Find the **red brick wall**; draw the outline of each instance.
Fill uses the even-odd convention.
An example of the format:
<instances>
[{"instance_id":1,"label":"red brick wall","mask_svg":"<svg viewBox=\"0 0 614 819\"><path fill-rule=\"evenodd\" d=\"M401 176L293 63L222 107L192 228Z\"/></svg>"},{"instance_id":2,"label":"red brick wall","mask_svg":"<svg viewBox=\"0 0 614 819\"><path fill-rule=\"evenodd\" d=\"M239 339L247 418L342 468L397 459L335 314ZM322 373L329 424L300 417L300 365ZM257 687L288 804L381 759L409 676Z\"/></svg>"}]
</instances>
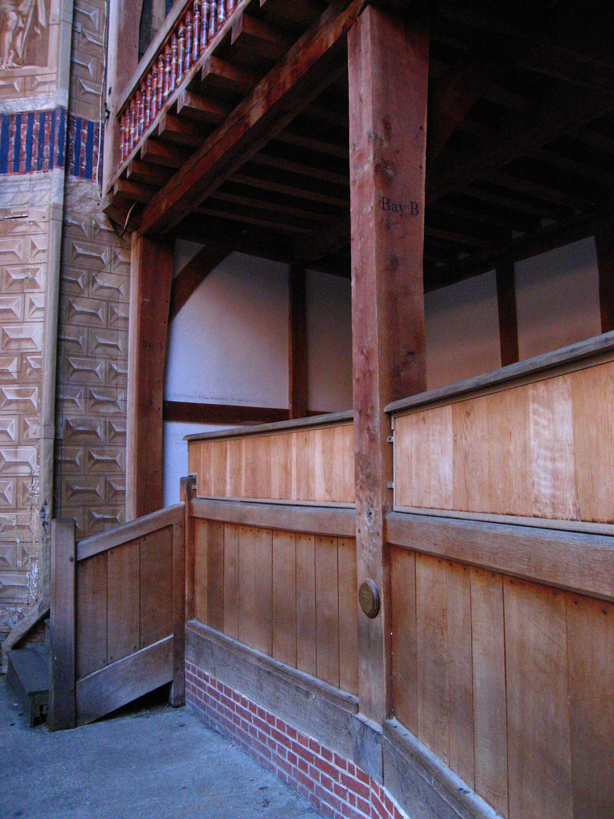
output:
<instances>
[{"instance_id":1,"label":"red brick wall","mask_svg":"<svg viewBox=\"0 0 614 819\"><path fill-rule=\"evenodd\" d=\"M323 813L337 819L405 819L405 815L380 785L352 762L329 750L237 692L205 673L190 662L186 662L186 704L206 722L234 739L238 746L262 765L274 772L291 787L307 798Z\"/></svg>"}]
</instances>

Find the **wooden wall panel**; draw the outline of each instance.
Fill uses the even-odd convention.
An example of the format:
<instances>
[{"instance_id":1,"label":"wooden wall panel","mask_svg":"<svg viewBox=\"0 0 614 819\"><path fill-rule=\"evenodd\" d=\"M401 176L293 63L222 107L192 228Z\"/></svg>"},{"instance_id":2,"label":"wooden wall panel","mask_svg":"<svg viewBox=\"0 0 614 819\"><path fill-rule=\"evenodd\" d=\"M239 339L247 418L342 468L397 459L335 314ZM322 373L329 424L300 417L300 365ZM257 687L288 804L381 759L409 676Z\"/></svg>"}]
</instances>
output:
<instances>
[{"instance_id":1,"label":"wooden wall panel","mask_svg":"<svg viewBox=\"0 0 614 819\"><path fill-rule=\"evenodd\" d=\"M273 532L273 635L272 656L286 664L296 668L297 647L296 642L296 538L293 533Z\"/></svg>"},{"instance_id":2,"label":"wooden wall panel","mask_svg":"<svg viewBox=\"0 0 614 819\"><path fill-rule=\"evenodd\" d=\"M197 619L204 623L208 623L208 564L207 560L208 522L196 519L194 522L194 614Z\"/></svg>"},{"instance_id":3,"label":"wooden wall panel","mask_svg":"<svg viewBox=\"0 0 614 819\"><path fill-rule=\"evenodd\" d=\"M339 648L338 625L339 618L338 589L337 540L333 538L315 537L316 551L316 677L336 687L339 687Z\"/></svg>"},{"instance_id":4,"label":"wooden wall panel","mask_svg":"<svg viewBox=\"0 0 614 819\"><path fill-rule=\"evenodd\" d=\"M347 538L338 538L338 548L339 611L339 650L340 676L339 687L343 690L358 696L358 614L357 591L357 572L355 540Z\"/></svg>"},{"instance_id":5,"label":"wooden wall panel","mask_svg":"<svg viewBox=\"0 0 614 819\"><path fill-rule=\"evenodd\" d=\"M238 616L239 594L239 528L231 525L224 525L224 625L223 630L225 634L234 639L238 639Z\"/></svg>"},{"instance_id":6,"label":"wooden wall panel","mask_svg":"<svg viewBox=\"0 0 614 819\"><path fill-rule=\"evenodd\" d=\"M139 541L135 540L110 550L108 554L108 627L107 640L108 662L111 663L139 650L140 644L140 586Z\"/></svg>"},{"instance_id":7,"label":"wooden wall panel","mask_svg":"<svg viewBox=\"0 0 614 819\"><path fill-rule=\"evenodd\" d=\"M77 564L77 595L76 616L77 620L76 635L76 670L79 679L107 665L107 553L102 553Z\"/></svg>"},{"instance_id":8,"label":"wooden wall panel","mask_svg":"<svg viewBox=\"0 0 614 819\"><path fill-rule=\"evenodd\" d=\"M555 819L612 819L614 815L614 698L614 604L391 546L393 714L505 819Z\"/></svg>"},{"instance_id":9,"label":"wooden wall panel","mask_svg":"<svg viewBox=\"0 0 614 819\"><path fill-rule=\"evenodd\" d=\"M143 648L173 633L172 542L172 526L166 528L140 538L140 647Z\"/></svg>"},{"instance_id":10,"label":"wooden wall panel","mask_svg":"<svg viewBox=\"0 0 614 819\"><path fill-rule=\"evenodd\" d=\"M223 630L224 626L224 524L211 520L208 525L207 558L207 575L208 579L207 590L207 624L217 630Z\"/></svg>"},{"instance_id":11,"label":"wooden wall panel","mask_svg":"<svg viewBox=\"0 0 614 819\"><path fill-rule=\"evenodd\" d=\"M475 788L503 817L508 818L507 769L507 733L503 580L501 575L472 567L471 572L472 650L473 668L474 745L475 767Z\"/></svg>"},{"instance_id":12,"label":"wooden wall panel","mask_svg":"<svg viewBox=\"0 0 614 819\"><path fill-rule=\"evenodd\" d=\"M297 668L309 674L316 675L316 599L315 556L315 538L311 535L296 535L296 569L297 643Z\"/></svg>"},{"instance_id":13,"label":"wooden wall panel","mask_svg":"<svg viewBox=\"0 0 614 819\"><path fill-rule=\"evenodd\" d=\"M257 622L256 597L255 558L257 543L257 530L252 527L239 527L239 586L238 627L238 640L254 648L257 641Z\"/></svg>"},{"instance_id":14,"label":"wooden wall panel","mask_svg":"<svg viewBox=\"0 0 614 819\"><path fill-rule=\"evenodd\" d=\"M505 577L504 586L508 739L509 819L525 819L528 815L547 819L571 819L573 812L571 786L571 765L565 593Z\"/></svg>"},{"instance_id":15,"label":"wooden wall panel","mask_svg":"<svg viewBox=\"0 0 614 819\"><path fill-rule=\"evenodd\" d=\"M397 509L426 508L486 514L610 523L614 518L614 495L608 489L614 469L614 363L608 363L463 400L443 406L423 409L395 418L395 505Z\"/></svg>"},{"instance_id":16,"label":"wooden wall panel","mask_svg":"<svg viewBox=\"0 0 614 819\"><path fill-rule=\"evenodd\" d=\"M221 440L197 440L189 443L189 467L198 473L198 496L203 497L221 497L340 504L354 503L354 480L353 425L347 423L328 427L319 427Z\"/></svg>"},{"instance_id":17,"label":"wooden wall panel","mask_svg":"<svg viewBox=\"0 0 614 819\"><path fill-rule=\"evenodd\" d=\"M273 601L272 554L272 530L256 529L253 536L254 560L254 579L255 609L254 613L255 625L254 632L255 640L253 647L270 656L272 652L272 605Z\"/></svg>"},{"instance_id":18,"label":"wooden wall panel","mask_svg":"<svg viewBox=\"0 0 614 819\"><path fill-rule=\"evenodd\" d=\"M392 631L392 667L394 712L399 721L415 735L419 735L418 722L418 677L417 644L416 601L416 554L407 550L391 547L391 597L393 602L391 615Z\"/></svg>"},{"instance_id":19,"label":"wooden wall panel","mask_svg":"<svg viewBox=\"0 0 614 819\"><path fill-rule=\"evenodd\" d=\"M580 819L613 819L614 810L614 604L569 594L567 598L567 623L569 647L569 691L571 715L572 792L575 818Z\"/></svg>"}]
</instances>

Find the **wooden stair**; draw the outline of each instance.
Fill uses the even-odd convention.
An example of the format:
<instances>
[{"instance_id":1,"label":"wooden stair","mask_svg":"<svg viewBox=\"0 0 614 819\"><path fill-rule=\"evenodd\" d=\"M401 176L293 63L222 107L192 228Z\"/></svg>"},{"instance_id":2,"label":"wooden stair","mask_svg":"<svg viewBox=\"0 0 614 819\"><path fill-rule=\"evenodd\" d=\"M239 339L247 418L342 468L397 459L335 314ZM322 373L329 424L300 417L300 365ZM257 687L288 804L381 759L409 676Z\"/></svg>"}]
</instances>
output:
<instances>
[{"instance_id":1,"label":"wooden stair","mask_svg":"<svg viewBox=\"0 0 614 819\"><path fill-rule=\"evenodd\" d=\"M8 650L8 662L7 681L17 697L31 728L46 717L49 698L50 661L49 639L50 630L47 623L45 643L31 645L25 648Z\"/></svg>"}]
</instances>

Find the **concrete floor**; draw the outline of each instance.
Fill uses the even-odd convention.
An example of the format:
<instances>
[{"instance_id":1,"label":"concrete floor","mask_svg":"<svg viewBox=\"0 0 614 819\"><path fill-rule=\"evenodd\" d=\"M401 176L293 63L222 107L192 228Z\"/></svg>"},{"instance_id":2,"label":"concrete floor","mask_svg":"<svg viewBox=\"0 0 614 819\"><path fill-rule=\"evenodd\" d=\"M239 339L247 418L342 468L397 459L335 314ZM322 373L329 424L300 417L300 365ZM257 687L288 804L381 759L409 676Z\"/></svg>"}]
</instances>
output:
<instances>
[{"instance_id":1,"label":"concrete floor","mask_svg":"<svg viewBox=\"0 0 614 819\"><path fill-rule=\"evenodd\" d=\"M276 777L261 768L227 739L209 730L185 708L173 709L150 698L139 708L125 709L120 715L70 731L50 733L44 725L28 728L5 677L0 678L0 819L178 819L322 819L306 800L299 798Z\"/></svg>"}]
</instances>

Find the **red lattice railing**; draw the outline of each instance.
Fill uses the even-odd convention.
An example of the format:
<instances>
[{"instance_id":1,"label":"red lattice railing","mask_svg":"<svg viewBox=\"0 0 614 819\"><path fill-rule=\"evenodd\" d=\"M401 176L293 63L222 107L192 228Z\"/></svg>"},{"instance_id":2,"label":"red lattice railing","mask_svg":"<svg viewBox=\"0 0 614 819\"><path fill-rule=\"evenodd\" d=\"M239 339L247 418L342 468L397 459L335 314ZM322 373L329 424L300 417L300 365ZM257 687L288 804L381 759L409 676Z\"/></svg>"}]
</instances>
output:
<instances>
[{"instance_id":1,"label":"red lattice railing","mask_svg":"<svg viewBox=\"0 0 614 819\"><path fill-rule=\"evenodd\" d=\"M235 9L239 0L194 0L189 3L146 70L140 82L135 88L120 112L120 162L124 162L152 123L168 98L181 83L183 79L204 53L208 45Z\"/></svg>"}]
</instances>

